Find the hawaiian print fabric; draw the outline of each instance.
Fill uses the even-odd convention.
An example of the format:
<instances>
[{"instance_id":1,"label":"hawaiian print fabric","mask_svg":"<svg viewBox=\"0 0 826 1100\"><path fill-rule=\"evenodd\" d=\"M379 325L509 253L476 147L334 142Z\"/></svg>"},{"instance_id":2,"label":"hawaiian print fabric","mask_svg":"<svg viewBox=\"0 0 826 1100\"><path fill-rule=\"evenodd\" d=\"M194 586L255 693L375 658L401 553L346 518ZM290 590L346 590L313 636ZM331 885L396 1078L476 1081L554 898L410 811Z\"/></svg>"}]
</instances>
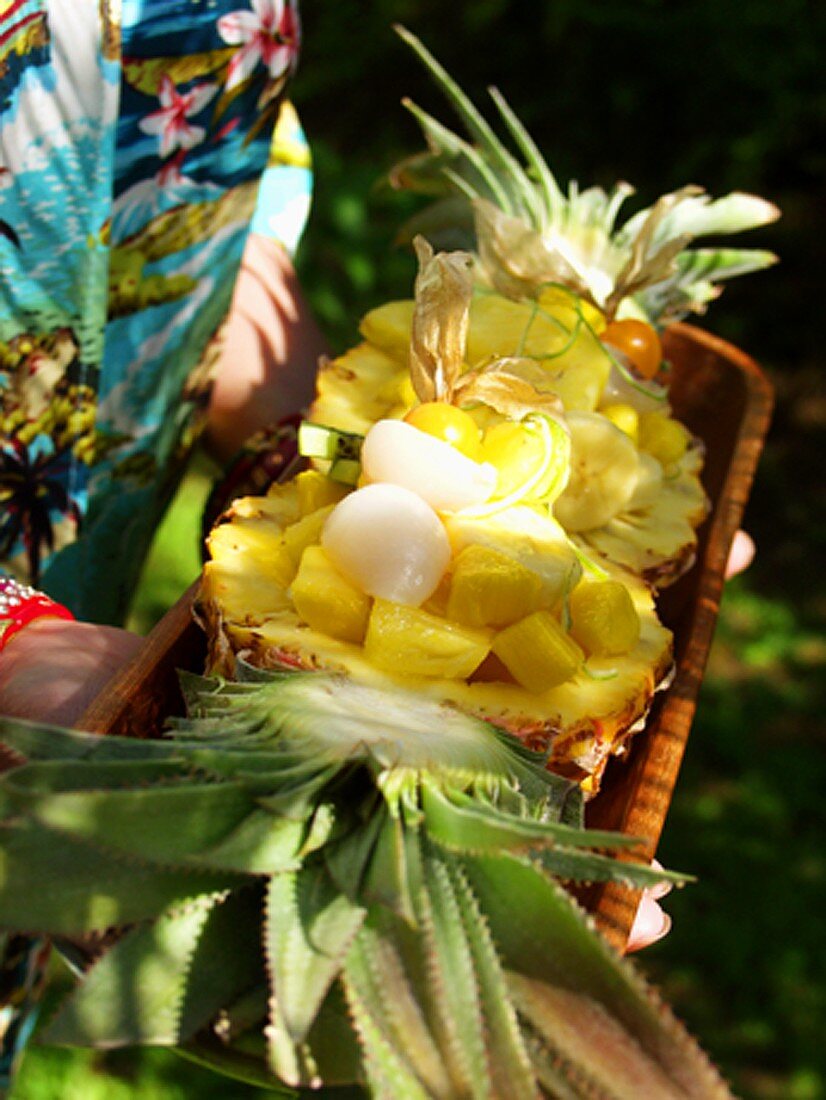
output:
<instances>
[{"instance_id":1,"label":"hawaiian print fabric","mask_svg":"<svg viewBox=\"0 0 826 1100\"><path fill-rule=\"evenodd\" d=\"M300 31L295 0L0 0L0 563L22 580L39 585L85 620L121 622L157 521L175 487L206 400L213 338L226 315L249 224L294 246L310 202L307 148L294 113L285 111L275 147L272 140L286 83L296 64Z\"/></svg>"}]
</instances>

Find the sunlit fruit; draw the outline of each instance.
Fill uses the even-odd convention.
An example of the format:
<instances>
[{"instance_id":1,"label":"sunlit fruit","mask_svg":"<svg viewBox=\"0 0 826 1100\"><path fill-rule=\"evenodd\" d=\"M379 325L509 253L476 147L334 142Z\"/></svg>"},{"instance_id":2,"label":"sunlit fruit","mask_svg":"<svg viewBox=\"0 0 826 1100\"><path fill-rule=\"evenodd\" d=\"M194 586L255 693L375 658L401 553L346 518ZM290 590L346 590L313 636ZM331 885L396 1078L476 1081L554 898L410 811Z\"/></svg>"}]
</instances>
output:
<instances>
[{"instance_id":1,"label":"sunlit fruit","mask_svg":"<svg viewBox=\"0 0 826 1100\"><path fill-rule=\"evenodd\" d=\"M630 318L611 322L600 335L603 341L624 354L643 377L650 379L657 374L663 359L662 345L658 334L652 326L640 320Z\"/></svg>"},{"instance_id":2,"label":"sunlit fruit","mask_svg":"<svg viewBox=\"0 0 826 1100\"><path fill-rule=\"evenodd\" d=\"M445 529L434 510L416 494L400 486L388 484L372 484L351 493L335 506L328 517L322 535L322 544L333 565L350 581L367 594L411 606L418 606L433 594L450 562L451 550Z\"/></svg>"},{"instance_id":3,"label":"sunlit fruit","mask_svg":"<svg viewBox=\"0 0 826 1100\"><path fill-rule=\"evenodd\" d=\"M420 403L405 416L405 422L451 445L474 461L482 461L482 450L479 427L468 413L457 407L446 402L434 402Z\"/></svg>"},{"instance_id":4,"label":"sunlit fruit","mask_svg":"<svg viewBox=\"0 0 826 1100\"><path fill-rule=\"evenodd\" d=\"M385 419L377 422L367 433L361 452L362 470L370 482L384 482L404 487L438 510L453 511L488 501L495 488L497 479L496 470L489 464L474 461L448 443L403 421Z\"/></svg>"}]
</instances>

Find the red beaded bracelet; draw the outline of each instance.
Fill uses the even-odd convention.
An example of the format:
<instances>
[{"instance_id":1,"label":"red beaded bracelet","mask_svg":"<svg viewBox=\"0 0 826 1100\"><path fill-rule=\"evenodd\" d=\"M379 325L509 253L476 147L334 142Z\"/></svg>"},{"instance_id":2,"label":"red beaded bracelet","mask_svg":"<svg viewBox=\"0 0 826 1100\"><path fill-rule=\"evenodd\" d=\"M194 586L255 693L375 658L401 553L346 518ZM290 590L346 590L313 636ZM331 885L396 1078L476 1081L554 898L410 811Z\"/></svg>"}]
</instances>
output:
<instances>
[{"instance_id":1,"label":"red beaded bracelet","mask_svg":"<svg viewBox=\"0 0 826 1100\"><path fill-rule=\"evenodd\" d=\"M37 618L46 617L74 620L74 614L67 608L30 586L22 584L8 576L0 575L0 652L13 637L28 624Z\"/></svg>"}]
</instances>

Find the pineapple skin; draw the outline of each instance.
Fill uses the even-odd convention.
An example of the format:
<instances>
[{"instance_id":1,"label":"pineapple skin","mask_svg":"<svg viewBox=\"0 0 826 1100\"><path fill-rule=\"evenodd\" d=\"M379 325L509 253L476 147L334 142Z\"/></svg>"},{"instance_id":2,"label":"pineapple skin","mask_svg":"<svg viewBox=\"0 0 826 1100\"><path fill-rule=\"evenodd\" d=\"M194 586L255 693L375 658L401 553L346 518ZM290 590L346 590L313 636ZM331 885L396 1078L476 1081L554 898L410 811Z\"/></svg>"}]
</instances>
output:
<instances>
[{"instance_id":1,"label":"pineapple skin","mask_svg":"<svg viewBox=\"0 0 826 1100\"><path fill-rule=\"evenodd\" d=\"M301 518L297 489L291 484L274 487L266 497L237 500L209 538L211 560L205 565L196 612L208 635L208 673L231 678L236 654L260 667L332 671L376 687L401 686L485 719L517 736L531 748L548 753L551 770L581 782L589 794L595 793L609 757L622 752L634 730L640 728L657 691L664 684L672 665L671 633L656 619L651 591L632 576L624 576L641 620L640 640L632 652L621 657L595 658L588 662L595 679L582 670L569 681L536 695L515 684L477 678L468 682L387 672L370 664L360 646L316 632L299 619L271 562L279 559L282 529ZM271 528L271 555L262 544L267 526Z\"/></svg>"}]
</instances>

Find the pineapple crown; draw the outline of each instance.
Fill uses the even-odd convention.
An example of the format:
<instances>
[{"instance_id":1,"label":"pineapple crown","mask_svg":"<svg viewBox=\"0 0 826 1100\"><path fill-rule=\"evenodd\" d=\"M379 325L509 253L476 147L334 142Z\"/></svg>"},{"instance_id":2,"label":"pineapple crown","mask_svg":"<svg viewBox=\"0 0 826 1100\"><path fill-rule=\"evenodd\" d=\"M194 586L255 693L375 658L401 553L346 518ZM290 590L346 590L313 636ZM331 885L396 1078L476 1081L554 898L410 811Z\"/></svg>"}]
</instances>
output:
<instances>
[{"instance_id":1,"label":"pineapple crown","mask_svg":"<svg viewBox=\"0 0 826 1100\"><path fill-rule=\"evenodd\" d=\"M778 257L765 250L687 247L695 238L711 234L728 234L770 223L780 215L776 206L754 195L736 192L713 201L700 186L687 186L664 196L618 225L619 210L635 189L621 181L608 192L595 186L581 191L574 180L564 193L528 132L497 88L489 92L519 156L502 142L468 97L414 34L399 26L398 32L418 55L456 111L471 140L467 142L408 99L403 102L420 124L429 150L403 160L389 173L392 186L443 197L410 224L410 231L426 232L456 224L471 207L482 273L497 290L511 298L534 297L543 286L560 282L593 304L611 320L618 312L642 314L651 324L664 325L693 311L700 312L721 293L720 281L770 266Z\"/></svg>"},{"instance_id":2,"label":"pineapple crown","mask_svg":"<svg viewBox=\"0 0 826 1100\"><path fill-rule=\"evenodd\" d=\"M98 935L98 954L81 983L41 1035L47 1043L109 1047L139 1043L178 1046L215 1068L264 1085L314 1086L361 1081L375 1097L485 1096L526 1100L541 1095L589 1095L727 1098L728 1092L708 1062L630 966L612 952L557 880L620 880L638 887L678 876L598 852L633 847L632 838L582 829L579 789L545 771L542 760L493 727L408 692L368 689L322 673L267 674L241 667L239 683L184 677L189 717L174 721L166 739L145 741L91 735L3 719L0 737L16 763L0 780L4 873L0 880L0 926L72 937Z\"/></svg>"}]
</instances>

